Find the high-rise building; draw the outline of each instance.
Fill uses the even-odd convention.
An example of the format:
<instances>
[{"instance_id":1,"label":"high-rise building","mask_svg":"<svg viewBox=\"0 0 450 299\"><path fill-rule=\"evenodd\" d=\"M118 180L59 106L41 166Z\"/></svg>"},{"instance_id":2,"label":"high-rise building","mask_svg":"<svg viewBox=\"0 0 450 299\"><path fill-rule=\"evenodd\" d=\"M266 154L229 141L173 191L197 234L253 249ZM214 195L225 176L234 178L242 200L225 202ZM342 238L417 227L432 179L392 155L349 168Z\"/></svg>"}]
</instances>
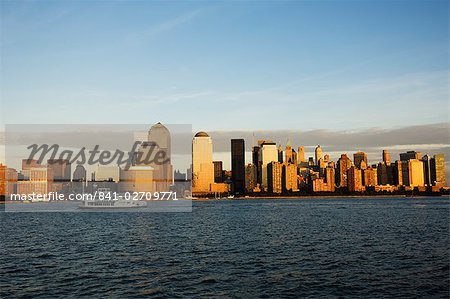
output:
<instances>
[{"instance_id":1,"label":"high-rise building","mask_svg":"<svg viewBox=\"0 0 450 299\"><path fill-rule=\"evenodd\" d=\"M389 152L387 150L383 150L382 153L382 158L383 162L387 165L390 165L391 164L391 160Z\"/></svg>"},{"instance_id":2,"label":"high-rise building","mask_svg":"<svg viewBox=\"0 0 450 299\"><path fill-rule=\"evenodd\" d=\"M330 161L330 156L327 154L325 154L324 157L324 161L325 163L329 163Z\"/></svg>"},{"instance_id":3,"label":"high-rise building","mask_svg":"<svg viewBox=\"0 0 450 299\"><path fill-rule=\"evenodd\" d=\"M214 184L214 166L212 160L213 151L213 147L212 140L207 133L203 132L198 132L194 137L192 143L192 193L207 193L211 191L211 185Z\"/></svg>"},{"instance_id":4,"label":"high-rise building","mask_svg":"<svg viewBox=\"0 0 450 299\"><path fill-rule=\"evenodd\" d=\"M298 148L297 155L297 164L301 164L301 163L306 161L305 158L305 151L303 146L299 146Z\"/></svg>"},{"instance_id":5,"label":"high-rise building","mask_svg":"<svg viewBox=\"0 0 450 299\"><path fill-rule=\"evenodd\" d=\"M333 192L335 191L335 170L334 163L329 163L325 170L325 182L327 186L328 191Z\"/></svg>"},{"instance_id":6,"label":"high-rise building","mask_svg":"<svg viewBox=\"0 0 450 299\"><path fill-rule=\"evenodd\" d=\"M422 158L424 169L424 182L426 186L432 186L432 177L431 179L432 173L432 168L431 166L433 157L432 159L432 157L428 155L424 155Z\"/></svg>"},{"instance_id":7,"label":"high-rise building","mask_svg":"<svg viewBox=\"0 0 450 299\"><path fill-rule=\"evenodd\" d=\"M151 166L154 170L153 171L153 178L155 182L154 190L160 192L166 192L170 190L170 187L173 183L173 167L171 161L171 136L170 132L167 127L159 122L149 129L147 137L148 138L147 142L154 144L157 149L157 154L164 157L163 163L151 163L147 166Z\"/></svg>"},{"instance_id":8,"label":"high-rise building","mask_svg":"<svg viewBox=\"0 0 450 299\"><path fill-rule=\"evenodd\" d=\"M422 155L422 153L420 152L412 151L408 151L405 153L400 153L400 160L402 161L406 161L412 159L417 159L417 160L421 159Z\"/></svg>"},{"instance_id":9,"label":"high-rise building","mask_svg":"<svg viewBox=\"0 0 450 299\"><path fill-rule=\"evenodd\" d=\"M397 184L403 186L410 186L410 181L409 162L407 161L402 161L398 160L397 162L396 160L396 167L397 175L399 176ZM400 175L401 177L401 182L400 179Z\"/></svg>"},{"instance_id":10,"label":"high-rise building","mask_svg":"<svg viewBox=\"0 0 450 299\"><path fill-rule=\"evenodd\" d=\"M249 193L253 192L257 186L256 167L257 166L251 163L249 164L247 164L245 170L245 184L246 192Z\"/></svg>"},{"instance_id":11,"label":"high-rise building","mask_svg":"<svg viewBox=\"0 0 450 299\"><path fill-rule=\"evenodd\" d=\"M355 167L356 166L352 166L348 169L347 174L347 180L348 190L351 192L358 192L363 191L362 182L361 170Z\"/></svg>"},{"instance_id":12,"label":"high-rise building","mask_svg":"<svg viewBox=\"0 0 450 299\"><path fill-rule=\"evenodd\" d=\"M298 183L297 166L296 164L288 163L286 163L286 162L282 164L282 188L283 192L293 192L298 191Z\"/></svg>"},{"instance_id":13,"label":"high-rise building","mask_svg":"<svg viewBox=\"0 0 450 299\"><path fill-rule=\"evenodd\" d=\"M261 144L261 151L262 173L262 188L263 190L267 189L268 185L267 178L268 177L267 170L267 165L271 162L279 161L278 160L278 154L277 150L276 145L274 142L270 141L266 141Z\"/></svg>"},{"instance_id":14,"label":"high-rise building","mask_svg":"<svg viewBox=\"0 0 450 299\"><path fill-rule=\"evenodd\" d=\"M367 187L374 187L378 185L377 180L377 169L375 168L369 167L363 170L364 175L363 176L363 185Z\"/></svg>"},{"instance_id":15,"label":"high-rise building","mask_svg":"<svg viewBox=\"0 0 450 299\"><path fill-rule=\"evenodd\" d=\"M361 151L357 151L359 152L354 153L354 163L355 167L359 169L363 169L361 166L362 162L364 162L365 167L363 168L367 167L367 154Z\"/></svg>"},{"instance_id":16,"label":"high-rise building","mask_svg":"<svg viewBox=\"0 0 450 299\"><path fill-rule=\"evenodd\" d=\"M339 187L347 187L347 171L352 165L351 161L346 154L342 154L340 158L339 158L337 162L336 181L336 185Z\"/></svg>"},{"instance_id":17,"label":"high-rise building","mask_svg":"<svg viewBox=\"0 0 450 299\"><path fill-rule=\"evenodd\" d=\"M55 182L69 182L71 179L71 165L68 159L49 159L47 162L48 168L51 168L53 173L53 177Z\"/></svg>"},{"instance_id":18,"label":"high-rise building","mask_svg":"<svg viewBox=\"0 0 450 299\"><path fill-rule=\"evenodd\" d=\"M290 138L288 138L288 139L285 150L285 161L289 163L295 163L295 161L293 161L292 150L292 146L290 140Z\"/></svg>"},{"instance_id":19,"label":"high-rise building","mask_svg":"<svg viewBox=\"0 0 450 299\"><path fill-rule=\"evenodd\" d=\"M283 149L281 143L278 148L278 161L279 163L283 163Z\"/></svg>"},{"instance_id":20,"label":"high-rise building","mask_svg":"<svg viewBox=\"0 0 450 299\"><path fill-rule=\"evenodd\" d=\"M405 185L403 183L403 178L402 161L398 160L396 161L395 162L393 168L393 184L399 186Z\"/></svg>"},{"instance_id":21,"label":"high-rise building","mask_svg":"<svg viewBox=\"0 0 450 299\"><path fill-rule=\"evenodd\" d=\"M446 183L445 172L445 161L444 154L435 154L433 158L431 165L432 173L431 177L432 179L432 184L435 186L443 187Z\"/></svg>"},{"instance_id":22,"label":"high-rise building","mask_svg":"<svg viewBox=\"0 0 450 299\"><path fill-rule=\"evenodd\" d=\"M394 169L391 164L388 165L383 162L380 162L377 167L377 177L378 185L394 185L393 173L393 169Z\"/></svg>"},{"instance_id":23,"label":"high-rise building","mask_svg":"<svg viewBox=\"0 0 450 299\"><path fill-rule=\"evenodd\" d=\"M223 183L223 163L222 161L213 161L214 169L214 182L217 183Z\"/></svg>"},{"instance_id":24,"label":"high-rise building","mask_svg":"<svg viewBox=\"0 0 450 299\"><path fill-rule=\"evenodd\" d=\"M259 145L258 146L254 146L252 150L252 162L256 167L257 174L256 172L257 178L256 176L257 183L261 185L262 181L262 160L260 156L261 154L261 149Z\"/></svg>"},{"instance_id":25,"label":"high-rise building","mask_svg":"<svg viewBox=\"0 0 450 299\"><path fill-rule=\"evenodd\" d=\"M73 173L73 178L72 180L77 182L82 181L86 181L87 179L87 173L85 167L82 165L78 164L75 169Z\"/></svg>"},{"instance_id":26,"label":"high-rise building","mask_svg":"<svg viewBox=\"0 0 450 299\"><path fill-rule=\"evenodd\" d=\"M319 144L315 149L315 164L318 165L319 165L319 160L322 159L323 159L322 154L322 149Z\"/></svg>"},{"instance_id":27,"label":"high-rise building","mask_svg":"<svg viewBox=\"0 0 450 299\"><path fill-rule=\"evenodd\" d=\"M244 139L231 139L231 156L232 176L233 192L239 194L245 194L245 144Z\"/></svg>"},{"instance_id":28,"label":"high-rise building","mask_svg":"<svg viewBox=\"0 0 450 299\"><path fill-rule=\"evenodd\" d=\"M5 196L7 192L7 166L2 164L0 164L0 196Z\"/></svg>"},{"instance_id":29,"label":"high-rise building","mask_svg":"<svg viewBox=\"0 0 450 299\"><path fill-rule=\"evenodd\" d=\"M22 162L22 166L21 170L28 170L32 168L47 167L39 163L38 160L32 159L23 159Z\"/></svg>"},{"instance_id":30,"label":"high-rise building","mask_svg":"<svg viewBox=\"0 0 450 299\"><path fill-rule=\"evenodd\" d=\"M267 191L270 193L281 193L282 191L282 166L279 162L275 161L273 161L267 164Z\"/></svg>"},{"instance_id":31,"label":"high-rise building","mask_svg":"<svg viewBox=\"0 0 450 299\"><path fill-rule=\"evenodd\" d=\"M409 164L409 182L410 186L415 187L425 186L424 185L424 170L423 163L421 160L417 159L410 159L408 160Z\"/></svg>"}]
</instances>

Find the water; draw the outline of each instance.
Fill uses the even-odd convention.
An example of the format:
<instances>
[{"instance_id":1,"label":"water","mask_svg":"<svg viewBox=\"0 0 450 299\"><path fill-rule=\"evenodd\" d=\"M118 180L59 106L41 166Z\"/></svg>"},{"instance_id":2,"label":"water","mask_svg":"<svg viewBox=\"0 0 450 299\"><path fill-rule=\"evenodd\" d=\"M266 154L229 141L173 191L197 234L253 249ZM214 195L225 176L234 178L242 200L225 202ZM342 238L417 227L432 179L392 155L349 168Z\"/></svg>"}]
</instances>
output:
<instances>
[{"instance_id":1,"label":"water","mask_svg":"<svg viewBox=\"0 0 450 299\"><path fill-rule=\"evenodd\" d=\"M194 202L193 213L0 213L2 225L0 267L0 298L33 296L38 297L158 297L173 298L190 296L201 297L346 297L449 297L449 198L379 199L346 199L240 200Z\"/></svg>"}]
</instances>

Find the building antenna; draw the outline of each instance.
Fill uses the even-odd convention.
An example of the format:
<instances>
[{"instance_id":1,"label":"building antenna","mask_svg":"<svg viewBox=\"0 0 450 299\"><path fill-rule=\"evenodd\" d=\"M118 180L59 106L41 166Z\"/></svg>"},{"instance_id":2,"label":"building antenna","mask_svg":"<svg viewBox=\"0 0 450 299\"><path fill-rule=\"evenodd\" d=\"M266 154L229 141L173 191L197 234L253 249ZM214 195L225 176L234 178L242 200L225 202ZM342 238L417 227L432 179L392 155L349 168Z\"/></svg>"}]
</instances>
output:
<instances>
[{"instance_id":1,"label":"building antenna","mask_svg":"<svg viewBox=\"0 0 450 299\"><path fill-rule=\"evenodd\" d=\"M255 143L255 135L253 131L252 136L252 147L255 146L256 146Z\"/></svg>"}]
</instances>

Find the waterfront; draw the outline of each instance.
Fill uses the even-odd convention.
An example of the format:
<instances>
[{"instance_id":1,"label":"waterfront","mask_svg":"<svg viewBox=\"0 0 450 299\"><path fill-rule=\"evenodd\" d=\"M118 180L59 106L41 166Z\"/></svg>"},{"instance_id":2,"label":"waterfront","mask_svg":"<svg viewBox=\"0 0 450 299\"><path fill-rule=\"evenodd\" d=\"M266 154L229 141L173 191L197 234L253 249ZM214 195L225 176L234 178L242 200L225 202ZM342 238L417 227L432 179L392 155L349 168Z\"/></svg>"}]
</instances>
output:
<instances>
[{"instance_id":1,"label":"waterfront","mask_svg":"<svg viewBox=\"0 0 450 299\"><path fill-rule=\"evenodd\" d=\"M169 298L189 296L250 297L260 296L271 297L365 296L370 297L394 296L399 297L449 297L449 197L421 198L335 198L196 201L190 213L0 213L3 228L0 247L4 254L0 257L0 297L22 296L45 297L55 296L122 297L165 297Z\"/></svg>"}]
</instances>

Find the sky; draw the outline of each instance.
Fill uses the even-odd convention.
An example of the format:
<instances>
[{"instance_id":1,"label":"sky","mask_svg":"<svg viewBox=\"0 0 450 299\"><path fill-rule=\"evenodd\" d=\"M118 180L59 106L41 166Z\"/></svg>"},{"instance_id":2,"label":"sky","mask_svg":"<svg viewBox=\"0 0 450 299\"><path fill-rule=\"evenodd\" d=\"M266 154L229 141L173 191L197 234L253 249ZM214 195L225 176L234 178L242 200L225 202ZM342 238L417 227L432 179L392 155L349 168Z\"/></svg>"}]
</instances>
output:
<instances>
[{"instance_id":1,"label":"sky","mask_svg":"<svg viewBox=\"0 0 450 299\"><path fill-rule=\"evenodd\" d=\"M351 133L378 130L396 130L437 124L449 127L449 1L388 1L348 1L56 1L1 1L1 62L1 124L122 124L149 123L192 124L194 131L220 132L293 131L307 132L325 130ZM442 138L432 141L448 150L450 140ZM412 144L426 146L425 137L418 134ZM387 146L397 146L394 138ZM289 136L278 136L282 141Z\"/></svg>"}]
</instances>

